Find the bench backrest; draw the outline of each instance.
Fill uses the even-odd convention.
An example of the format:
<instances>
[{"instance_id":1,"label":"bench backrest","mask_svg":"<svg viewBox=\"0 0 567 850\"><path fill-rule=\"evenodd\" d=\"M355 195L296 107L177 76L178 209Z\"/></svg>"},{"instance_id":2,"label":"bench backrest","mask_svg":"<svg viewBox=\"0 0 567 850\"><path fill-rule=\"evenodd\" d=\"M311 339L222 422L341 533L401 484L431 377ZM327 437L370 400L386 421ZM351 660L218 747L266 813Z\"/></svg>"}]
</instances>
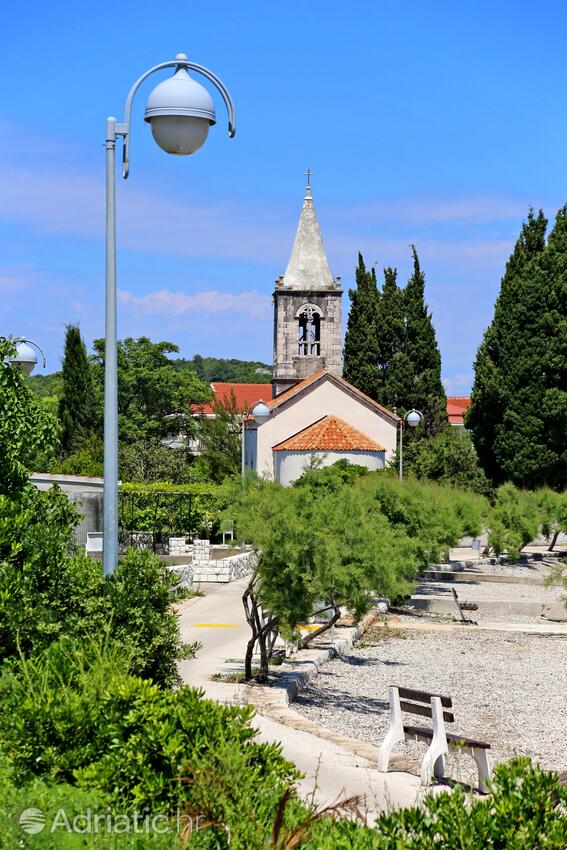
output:
<instances>
[{"instance_id":1,"label":"bench backrest","mask_svg":"<svg viewBox=\"0 0 567 850\"><path fill-rule=\"evenodd\" d=\"M431 697L439 697L443 708L452 708L452 701L450 697L440 695L406 688L397 688L400 699L400 707L401 711L426 717L432 718ZM443 711L443 718L446 723L451 723L455 722L453 713L448 711Z\"/></svg>"}]
</instances>

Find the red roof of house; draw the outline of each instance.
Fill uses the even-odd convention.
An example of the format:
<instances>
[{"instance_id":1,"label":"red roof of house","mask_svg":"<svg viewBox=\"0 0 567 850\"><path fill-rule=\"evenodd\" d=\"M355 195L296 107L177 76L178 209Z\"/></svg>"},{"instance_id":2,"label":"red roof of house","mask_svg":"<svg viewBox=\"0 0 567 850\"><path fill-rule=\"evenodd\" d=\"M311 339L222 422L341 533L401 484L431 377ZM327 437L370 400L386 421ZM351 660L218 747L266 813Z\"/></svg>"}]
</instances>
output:
<instances>
[{"instance_id":1,"label":"red roof of house","mask_svg":"<svg viewBox=\"0 0 567 850\"><path fill-rule=\"evenodd\" d=\"M471 403L470 397L447 397L447 414L450 423L454 425L464 425L464 416Z\"/></svg>"},{"instance_id":2,"label":"red roof of house","mask_svg":"<svg viewBox=\"0 0 567 850\"><path fill-rule=\"evenodd\" d=\"M361 432L338 417L327 415L294 435L273 447L273 451L303 451L307 450L332 451L360 451L383 452L384 448L366 435Z\"/></svg>"},{"instance_id":3,"label":"red roof of house","mask_svg":"<svg viewBox=\"0 0 567 850\"><path fill-rule=\"evenodd\" d=\"M271 400L272 392L272 385L269 383L246 383L248 384L234 383L214 382L210 385L217 401L224 405L230 406L233 395L238 412L244 412L261 400L267 402ZM214 413L214 405L207 403L205 404L196 406L195 411L201 414L210 414Z\"/></svg>"}]
</instances>

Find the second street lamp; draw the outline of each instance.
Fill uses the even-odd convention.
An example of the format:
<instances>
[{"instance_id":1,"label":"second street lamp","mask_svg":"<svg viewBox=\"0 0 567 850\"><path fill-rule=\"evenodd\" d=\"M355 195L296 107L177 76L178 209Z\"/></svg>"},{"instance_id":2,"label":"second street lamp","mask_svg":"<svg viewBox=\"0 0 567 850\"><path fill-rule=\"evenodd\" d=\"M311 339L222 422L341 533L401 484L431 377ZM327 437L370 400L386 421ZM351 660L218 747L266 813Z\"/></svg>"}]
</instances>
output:
<instances>
[{"instance_id":1,"label":"second street lamp","mask_svg":"<svg viewBox=\"0 0 567 850\"><path fill-rule=\"evenodd\" d=\"M424 421L424 417L422 413L416 409L412 409L405 414L400 420L399 456L399 479L403 479L403 431L404 423L408 423L410 427L415 428Z\"/></svg>"},{"instance_id":2,"label":"second street lamp","mask_svg":"<svg viewBox=\"0 0 567 850\"><path fill-rule=\"evenodd\" d=\"M253 405L249 405L247 409L243 412L241 422L241 477L243 485L245 480L246 460L246 448L245 444L246 434L246 422L250 414L250 408ZM260 425L268 419L271 413L270 408L261 400L252 408L252 415L257 425Z\"/></svg>"},{"instance_id":3,"label":"second street lamp","mask_svg":"<svg viewBox=\"0 0 567 850\"><path fill-rule=\"evenodd\" d=\"M123 138L123 178L128 178L130 159L130 129L133 100L138 89L149 76L164 69L175 68L175 75L156 86L148 98L144 120L150 124L153 136L159 146L168 153L179 155L192 154L202 146L208 134L209 127L216 123L214 104L207 90L189 75L189 69L211 81L221 95L228 111L228 131L231 138L235 136L235 110L230 94L220 79L209 69L189 61L185 54L181 53L172 60L154 66L139 77L130 90L125 104L124 121L120 124L113 116L106 119L106 274L105 345L104 437L103 570L105 574L113 573L118 561L118 405L117 380L116 270L115 163L116 137Z\"/></svg>"}]
</instances>

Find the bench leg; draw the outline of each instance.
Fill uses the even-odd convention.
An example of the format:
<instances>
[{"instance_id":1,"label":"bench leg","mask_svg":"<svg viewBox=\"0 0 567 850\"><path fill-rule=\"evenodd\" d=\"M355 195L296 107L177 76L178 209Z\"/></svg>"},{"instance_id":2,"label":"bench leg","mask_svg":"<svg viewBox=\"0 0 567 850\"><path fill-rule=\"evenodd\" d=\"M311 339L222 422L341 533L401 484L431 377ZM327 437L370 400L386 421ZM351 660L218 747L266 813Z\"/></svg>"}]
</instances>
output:
<instances>
[{"instance_id":1,"label":"bench leg","mask_svg":"<svg viewBox=\"0 0 567 850\"><path fill-rule=\"evenodd\" d=\"M437 759L434 765L433 769L435 778L440 781L444 779L445 771L445 755L440 755Z\"/></svg>"},{"instance_id":2,"label":"bench leg","mask_svg":"<svg viewBox=\"0 0 567 850\"><path fill-rule=\"evenodd\" d=\"M483 748L472 749L472 754L478 768L479 784L479 790L483 793L489 793L487 782L490 778L490 768L487 750Z\"/></svg>"},{"instance_id":3,"label":"bench leg","mask_svg":"<svg viewBox=\"0 0 567 850\"><path fill-rule=\"evenodd\" d=\"M434 775L438 778L443 778L444 772L444 757L447 753L447 747L446 742L441 739L434 739L427 751L422 763L421 770L421 784L425 786L429 785Z\"/></svg>"},{"instance_id":4,"label":"bench leg","mask_svg":"<svg viewBox=\"0 0 567 850\"><path fill-rule=\"evenodd\" d=\"M401 710L399 700L399 693L397 688L389 688L390 708L390 726L387 734L379 750L377 768L380 772L388 772L389 759L393 748L396 744L405 740Z\"/></svg>"},{"instance_id":5,"label":"bench leg","mask_svg":"<svg viewBox=\"0 0 567 850\"><path fill-rule=\"evenodd\" d=\"M431 703L433 726L433 737L430 745L425 755L421 768L421 784L425 786L430 785L433 774L437 779L442 779L444 774L444 758L448 753L448 745L447 741L441 701L439 697L431 697Z\"/></svg>"}]
</instances>

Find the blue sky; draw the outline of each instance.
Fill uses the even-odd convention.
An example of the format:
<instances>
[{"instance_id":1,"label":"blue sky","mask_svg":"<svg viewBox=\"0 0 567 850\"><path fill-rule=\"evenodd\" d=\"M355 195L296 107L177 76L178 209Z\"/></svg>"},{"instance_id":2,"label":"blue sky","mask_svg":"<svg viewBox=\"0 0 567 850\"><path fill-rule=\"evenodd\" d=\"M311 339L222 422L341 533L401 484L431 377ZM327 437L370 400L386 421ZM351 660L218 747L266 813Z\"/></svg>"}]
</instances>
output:
<instances>
[{"instance_id":1,"label":"blue sky","mask_svg":"<svg viewBox=\"0 0 567 850\"><path fill-rule=\"evenodd\" d=\"M0 334L27 335L46 348L49 372L59 368L66 322L79 322L88 344L103 333L104 263L104 122L109 113L121 119L128 88L143 70L182 51L215 71L230 89L237 107L238 135L229 142L223 104L217 99L217 122L205 146L193 157L169 157L156 147L142 118L145 99L158 78L146 82L135 105L130 179L118 182L119 290L119 334L172 340L186 357L196 353L272 361L271 295L275 277L285 270L303 196L306 167L313 169L313 192L332 271L350 285L359 249L369 264L398 266L401 282L410 274L410 243L415 243L426 273L427 295L437 331L448 393L468 392L476 348L490 319L504 265L530 204L552 217L567 198L567 63L565 59L567 4L561 0L498 0L367 0L272 3L261 2L169 3L131 2L33 2L4 5L0 38L4 76L0 109Z\"/></svg>"}]
</instances>

